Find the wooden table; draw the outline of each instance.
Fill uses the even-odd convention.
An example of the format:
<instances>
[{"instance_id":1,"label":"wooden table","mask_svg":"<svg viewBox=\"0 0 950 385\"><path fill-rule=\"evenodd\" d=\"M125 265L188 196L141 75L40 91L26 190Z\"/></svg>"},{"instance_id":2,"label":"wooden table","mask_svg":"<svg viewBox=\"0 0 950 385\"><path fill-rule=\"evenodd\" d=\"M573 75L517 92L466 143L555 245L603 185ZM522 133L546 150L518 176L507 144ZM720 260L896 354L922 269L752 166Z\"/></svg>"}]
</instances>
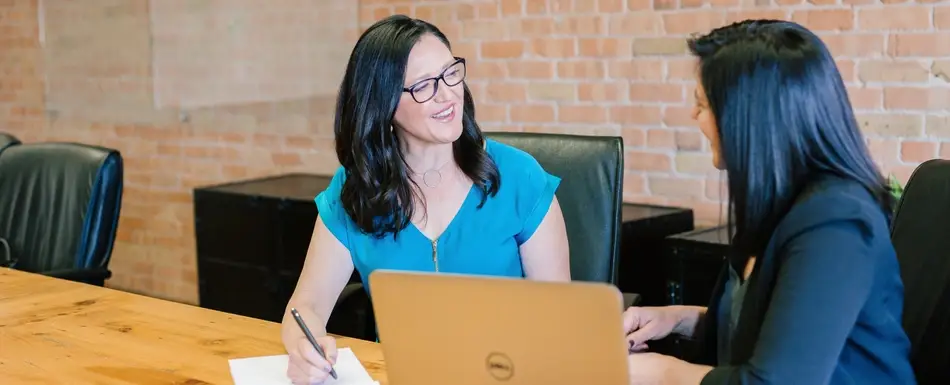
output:
<instances>
[{"instance_id":1,"label":"wooden table","mask_svg":"<svg viewBox=\"0 0 950 385\"><path fill-rule=\"evenodd\" d=\"M114 290L0 268L0 384L91 384L188 385L233 384L228 359L266 355L285 354L279 335L279 324ZM337 345L351 348L374 379L386 384L382 350L376 343L340 337Z\"/></svg>"}]
</instances>

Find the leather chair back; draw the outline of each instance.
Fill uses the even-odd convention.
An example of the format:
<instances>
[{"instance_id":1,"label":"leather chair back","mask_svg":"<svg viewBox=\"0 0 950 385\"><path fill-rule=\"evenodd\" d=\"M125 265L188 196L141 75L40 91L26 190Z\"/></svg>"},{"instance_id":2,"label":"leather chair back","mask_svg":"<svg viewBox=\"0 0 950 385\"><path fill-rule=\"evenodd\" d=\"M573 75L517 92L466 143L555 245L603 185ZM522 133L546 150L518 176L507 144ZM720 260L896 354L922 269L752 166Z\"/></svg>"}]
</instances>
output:
<instances>
[{"instance_id":1,"label":"leather chair back","mask_svg":"<svg viewBox=\"0 0 950 385\"><path fill-rule=\"evenodd\" d=\"M68 143L32 143L13 146L0 153L0 237L5 239L16 262L14 268L26 271L41 273L100 285L110 275L108 268L117 228L123 185L123 165L120 153L115 150L88 145Z\"/></svg>"},{"instance_id":2,"label":"leather chair back","mask_svg":"<svg viewBox=\"0 0 950 385\"><path fill-rule=\"evenodd\" d=\"M898 206L892 226L892 240L899 260L905 291L905 304L903 318L904 327L910 338L912 348L911 357L919 385L950 384L950 371L947 367L950 362L950 235L950 160L931 160L922 164L915 170L907 184Z\"/></svg>"},{"instance_id":3,"label":"leather chair back","mask_svg":"<svg viewBox=\"0 0 950 385\"><path fill-rule=\"evenodd\" d=\"M0 132L0 153L5 149L10 146L17 145L21 143L19 139L10 134Z\"/></svg>"},{"instance_id":4,"label":"leather chair back","mask_svg":"<svg viewBox=\"0 0 950 385\"><path fill-rule=\"evenodd\" d=\"M620 137L508 132L488 132L486 137L516 147L530 154L550 173L563 179L556 194L564 215L570 248L572 280L602 282L616 285L617 279L621 217L623 172L623 143Z\"/></svg>"}]
</instances>

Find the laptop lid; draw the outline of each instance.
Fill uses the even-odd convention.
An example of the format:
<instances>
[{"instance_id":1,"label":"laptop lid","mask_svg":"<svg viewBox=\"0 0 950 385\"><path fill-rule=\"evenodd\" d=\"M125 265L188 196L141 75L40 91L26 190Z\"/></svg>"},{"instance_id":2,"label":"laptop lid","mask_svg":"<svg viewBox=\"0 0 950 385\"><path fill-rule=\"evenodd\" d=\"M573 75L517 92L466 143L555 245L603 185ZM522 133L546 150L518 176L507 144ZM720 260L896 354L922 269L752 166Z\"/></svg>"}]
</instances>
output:
<instances>
[{"instance_id":1,"label":"laptop lid","mask_svg":"<svg viewBox=\"0 0 950 385\"><path fill-rule=\"evenodd\" d=\"M622 322L622 295L615 287L605 284L581 282L557 283L510 278L377 270L369 278L378 331L384 354L388 380L391 385L574 384L624 385L629 383L627 364L628 345L624 337Z\"/></svg>"}]
</instances>

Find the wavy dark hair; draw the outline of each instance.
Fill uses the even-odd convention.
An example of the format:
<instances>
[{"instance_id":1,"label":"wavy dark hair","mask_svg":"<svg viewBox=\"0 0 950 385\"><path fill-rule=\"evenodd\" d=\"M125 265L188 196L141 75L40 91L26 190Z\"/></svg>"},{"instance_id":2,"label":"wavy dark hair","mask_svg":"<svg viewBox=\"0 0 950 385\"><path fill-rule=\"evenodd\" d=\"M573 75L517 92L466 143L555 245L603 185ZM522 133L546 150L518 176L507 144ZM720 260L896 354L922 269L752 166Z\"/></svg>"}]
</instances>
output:
<instances>
[{"instance_id":1,"label":"wavy dark hair","mask_svg":"<svg viewBox=\"0 0 950 385\"><path fill-rule=\"evenodd\" d=\"M381 238L390 233L395 237L398 232L408 226L415 210L413 197L418 191L418 185L410 179L399 137L391 131L394 115L403 92L406 67L410 51L423 35L430 34L438 38L451 50L450 42L437 27L427 22L402 15L394 15L376 22L361 35L352 52L338 94L334 125L336 153L346 175L341 194L343 208L362 232ZM494 196L500 187L500 175L497 167L483 147L484 136L475 119L475 105L469 89L464 83L463 133L453 144L454 160L464 174L470 178L481 193L480 208L489 196Z\"/></svg>"},{"instance_id":2,"label":"wavy dark hair","mask_svg":"<svg viewBox=\"0 0 950 385\"><path fill-rule=\"evenodd\" d=\"M831 175L860 183L876 199L889 221L894 202L887 182L872 160L856 121L846 89L832 56L823 42L805 27L792 22L773 20L746 20L713 30L708 34L690 39L687 45L699 62L699 76L718 127L722 159L726 167L729 193L730 228L734 226L733 247L743 256L762 255L776 227L805 189L822 175Z\"/></svg>"}]
</instances>

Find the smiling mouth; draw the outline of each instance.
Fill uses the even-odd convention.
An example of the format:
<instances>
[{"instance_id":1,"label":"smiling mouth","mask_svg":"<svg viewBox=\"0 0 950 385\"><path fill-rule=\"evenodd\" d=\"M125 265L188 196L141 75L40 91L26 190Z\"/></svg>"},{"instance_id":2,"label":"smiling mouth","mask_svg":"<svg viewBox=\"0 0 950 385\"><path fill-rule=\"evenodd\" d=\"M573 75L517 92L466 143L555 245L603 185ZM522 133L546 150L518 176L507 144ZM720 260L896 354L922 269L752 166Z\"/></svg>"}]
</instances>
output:
<instances>
[{"instance_id":1,"label":"smiling mouth","mask_svg":"<svg viewBox=\"0 0 950 385\"><path fill-rule=\"evenodd\" d=\"M453 119L455 115L455 103L445 109L435 114L431 115L432 118L441 121L449 121Z\"/></svg>"}]
</instances>

